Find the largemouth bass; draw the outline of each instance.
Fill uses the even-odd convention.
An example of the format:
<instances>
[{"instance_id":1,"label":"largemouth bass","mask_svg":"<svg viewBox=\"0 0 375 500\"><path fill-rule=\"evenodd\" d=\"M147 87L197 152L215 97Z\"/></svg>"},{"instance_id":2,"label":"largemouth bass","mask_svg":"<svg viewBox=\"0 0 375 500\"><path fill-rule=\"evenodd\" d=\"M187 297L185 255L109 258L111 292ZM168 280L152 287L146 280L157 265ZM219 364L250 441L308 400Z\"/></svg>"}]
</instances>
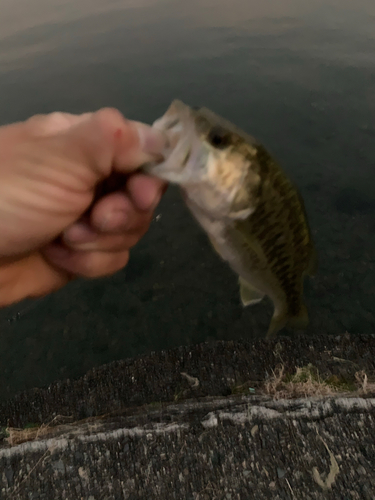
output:
<instances>
[{"instance_id":1,"label":"largemouth bass","mask_svg":"<svg viewBox=\"0 0 375 500\"><path fill-rule=\"evenodd\" d=\"M154 122L153 127L164 131L168 135L169 145L162 160L144 166L144 170L151 175L179 185L188 208L206 232L216 252L226 261L239 278L240 295L243 306L259 303L266 295L273 301L274 311L266 337L272 337L285 326L303 330L308 324L308 313L303 297L303 283L306 275L313 275L316 267L316 255L302 198L295 187L264 147L248 134L206 108L192 108L175 99L163 116Z\"/></svg>"}]
</instances>

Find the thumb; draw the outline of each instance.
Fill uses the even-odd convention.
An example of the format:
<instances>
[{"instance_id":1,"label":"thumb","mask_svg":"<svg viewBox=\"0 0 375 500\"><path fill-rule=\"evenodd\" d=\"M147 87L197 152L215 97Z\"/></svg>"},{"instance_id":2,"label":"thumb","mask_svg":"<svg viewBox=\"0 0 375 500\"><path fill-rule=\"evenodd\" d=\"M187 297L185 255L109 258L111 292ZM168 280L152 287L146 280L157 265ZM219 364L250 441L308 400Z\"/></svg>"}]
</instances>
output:
<instances>
[{"instance_id":1,"label":"thumb","mask_svg":"<svg viewBox=\"0 0 375 500\"><path fill-rule=\"evenodd\" d=\"M134 171L144 163L154 159L162 154L166 145L166 136L161 132L143 123L126 119L118 110L111 108L104 108L96 112L84 115L65 130L60 131L50 138L61 151L62 155L71 157L76 165L77 160L84 166L89 166L95 175L96 180L107 177L112 171L124 173Z\"/></svg>"}]
</instances>

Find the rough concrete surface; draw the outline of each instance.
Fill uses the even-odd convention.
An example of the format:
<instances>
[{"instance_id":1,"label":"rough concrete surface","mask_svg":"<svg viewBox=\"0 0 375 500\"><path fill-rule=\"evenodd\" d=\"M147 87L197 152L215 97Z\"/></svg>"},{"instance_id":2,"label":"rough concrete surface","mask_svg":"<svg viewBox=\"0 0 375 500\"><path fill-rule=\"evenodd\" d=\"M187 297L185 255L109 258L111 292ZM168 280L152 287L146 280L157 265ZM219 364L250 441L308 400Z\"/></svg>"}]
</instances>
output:
<instances>
[{"instance_id":1,"label":"rough concrete surface","mask_svg":"<svg viewBox=\"0 0 375 500\"><path fill-rule=\"evenodd\" d=\"M87 500L132 499L276 499L375 499L375 399L371 393L358 392L292 399L275 399L263 393L260 383L281 359L290 371L314 360L321 373L351 376L357 369L365 369L370 379L373 373L372 356L375 344L374 337L346 337L308 339L302 336L295 339L281 338L267 344L261 341L206 344L152 355L148 357L109 365L89 374L81 380L57 383L47 388L24 393L1 406L2 424L28 428L32 422L39 425L33 429L3 431L3 441L0 447L0 499L83 499ZM235 394L234 386L247 379L259 382L242 394ZM263 347L264 357L258 357Z\"/></svg>"}]
</instances>

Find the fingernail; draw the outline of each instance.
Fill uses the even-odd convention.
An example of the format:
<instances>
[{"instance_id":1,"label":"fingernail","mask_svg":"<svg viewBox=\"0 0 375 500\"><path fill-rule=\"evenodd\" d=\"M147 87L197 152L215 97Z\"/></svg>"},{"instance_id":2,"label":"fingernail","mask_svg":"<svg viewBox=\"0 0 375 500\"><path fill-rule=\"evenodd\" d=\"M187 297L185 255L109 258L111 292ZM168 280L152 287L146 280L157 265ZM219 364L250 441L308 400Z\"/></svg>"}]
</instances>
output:
<instances>
[{"instance_id":1,"label":"fingernail","mask_svg":"<svg viewBox=\"0 0 375 500\"><path fill-rule=\"evenodd\" d=\"M160 202L161 200L161 196L162 196L160 192L158 192L151 204L150 210L153 211L154 211Z\"/></svg>"},{"instance_id":2,"label":"fingernail","mask_svg":"<svg viewBox=\"0 0 375 500\"><path fill-rule=\"evenodd\" d=\"M103 219L100 223L100 227L101 231L106 232L120 231L126 229L127 225L127 213L123 210L117 210L108 213Z\"/></svg>"},{"instance_id":3,"label":"fingernail","mask_svg":"<svg viewBox=\"0 0 375 500\"><path fill-rule=\"evenodd\" d=\"M143 151L148 154L157 155L162 154L167 144L167 138L165 134L159 130L153 128L143 124L137 123L137 129L139 136L140 146Z\"/></svg>"},{"instance_id":4,"label":"fingernail","mask_svg":"<svg viewBox=\"0 0 375 500\"><path fill-rule=\"evenodd\" d=\"M155 189L155 185L151 182L145 183L144 181L143 185L143 189L138 191L134 197L133 201L137 209L143 211L149 212L154 210L159 203L161 199L161 193L159 189ZM153 181L150 178L149 181Z\"/></svg>"}]
</instances>

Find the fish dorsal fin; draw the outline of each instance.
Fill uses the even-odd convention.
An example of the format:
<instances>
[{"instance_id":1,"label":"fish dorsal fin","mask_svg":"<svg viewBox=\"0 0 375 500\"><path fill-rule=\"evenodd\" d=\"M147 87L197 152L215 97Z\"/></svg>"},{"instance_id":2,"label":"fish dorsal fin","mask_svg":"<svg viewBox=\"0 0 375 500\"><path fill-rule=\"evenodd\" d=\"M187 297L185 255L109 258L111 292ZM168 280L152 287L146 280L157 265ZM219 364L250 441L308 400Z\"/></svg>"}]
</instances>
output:
<instances>
[{"instance_id":1,"label":"fish dorsal fin","mask_svg":"<svg viewBox=\"0 0 375 500\"><path fill-rule=\"evenodd\" d=\"M239 280L240 288L240 293L241 301L244 307L258 303L264 298L265 294L256 289L250 284L242 278L240 276Z\"/></svg>"}]
</instances>

